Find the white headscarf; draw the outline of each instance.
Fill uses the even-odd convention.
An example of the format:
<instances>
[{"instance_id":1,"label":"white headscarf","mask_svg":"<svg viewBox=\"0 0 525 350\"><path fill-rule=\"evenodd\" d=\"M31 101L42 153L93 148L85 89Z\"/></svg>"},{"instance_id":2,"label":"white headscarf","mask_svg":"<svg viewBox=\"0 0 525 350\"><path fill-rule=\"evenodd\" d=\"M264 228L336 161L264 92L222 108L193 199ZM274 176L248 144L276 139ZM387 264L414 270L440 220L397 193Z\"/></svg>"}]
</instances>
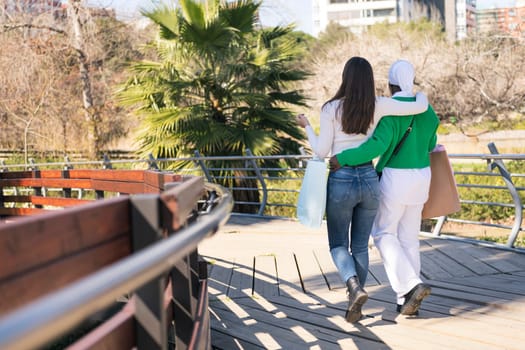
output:
<instances>
[{"instance_id":1,"label":"white headscarf","mask_svg":"<svg viewBox=\"0 0 525 350\"><path fill-rule=\"evenodd\" d=\"M389 70L388 77L390 84L399 86L403 92L412 93L414 80L415 76L415 71L413 65L409 62L405 60L396 60L391 66Z\"/></svg>"}]
</instances>

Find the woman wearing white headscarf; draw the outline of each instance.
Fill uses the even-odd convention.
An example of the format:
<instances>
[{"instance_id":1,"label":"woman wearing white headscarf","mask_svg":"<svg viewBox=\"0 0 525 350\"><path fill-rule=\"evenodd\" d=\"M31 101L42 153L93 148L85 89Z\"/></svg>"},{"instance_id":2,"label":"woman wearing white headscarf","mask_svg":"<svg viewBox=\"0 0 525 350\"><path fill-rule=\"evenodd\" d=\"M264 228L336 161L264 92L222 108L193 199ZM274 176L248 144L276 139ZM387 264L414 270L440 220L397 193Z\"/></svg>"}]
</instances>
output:
<instances>
[{"instance_id":1,"label":"woman wearing white headscarf","mask_svg":"<svg viewBox=\"0 0 525 350\"><path fill-rule=\"evenodd\" d=\"M430 104L428 110L411 118L395 118L390 116L382 118L370 139L357 148L346 150L330 159L331 168L346 165L358 164L381 155L375 169L382 174L380 185L380 203L371 234L382 257L385 269L391 285L397 296L397 311L408 316L417 314L422 300L430 294L431 288L420 279L420 269L419 235L420 229L422 208L428 197L431 175L429 153L435 148L437 138L436 134L439 120ZM393 98L406 101L414 100L412 89L415 76L414 68L407 60L397 60L389 69L389 85Z\"/></svg>"}]
</instances>

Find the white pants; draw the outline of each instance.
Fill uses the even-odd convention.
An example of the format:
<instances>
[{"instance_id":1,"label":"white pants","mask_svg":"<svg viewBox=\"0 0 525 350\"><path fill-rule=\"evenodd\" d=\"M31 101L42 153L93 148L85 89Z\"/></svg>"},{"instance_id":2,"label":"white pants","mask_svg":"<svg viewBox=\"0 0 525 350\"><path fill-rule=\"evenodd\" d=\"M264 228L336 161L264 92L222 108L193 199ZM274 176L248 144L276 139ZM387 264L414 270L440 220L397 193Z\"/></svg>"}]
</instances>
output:
<instances>
[{"instance_id":1,"label":"white pants","mask_svg":"<svg viewBox=\"0 0 525 350\"><path fill-rule=\"evenodd\" d=\"M420 265L419 237L423 204L408 205L399 203L395 199L384 196L381 199L379 207L374 223L371 234L383 260L385 270L392 288L397 293L397 304L403 304L404 300L403 296L418 284L422 282L420 275L421 263Z\"/></svg>"}]
</instances>

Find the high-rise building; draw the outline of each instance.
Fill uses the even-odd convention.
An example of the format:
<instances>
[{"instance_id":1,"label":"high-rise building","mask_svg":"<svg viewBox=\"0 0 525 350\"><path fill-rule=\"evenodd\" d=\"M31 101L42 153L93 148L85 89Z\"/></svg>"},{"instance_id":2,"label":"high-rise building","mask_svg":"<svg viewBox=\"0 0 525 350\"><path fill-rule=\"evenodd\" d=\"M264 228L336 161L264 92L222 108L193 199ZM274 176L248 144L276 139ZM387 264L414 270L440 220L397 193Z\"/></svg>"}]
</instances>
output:
<instances>
[{"instance_id":1,"label":"high-rise building","mask_svg":"<svg viewBox=\"0 0 525 350\"><path fill-rule=\"evenodd\" d=\"M322 0L319 7L324 15L320 17L320 27L324 27L331 22L335 22L341 25L349 28L353 32L360 32L367 27L374 24L383 22L392 23L398 21L397 8L397 1L393 0L371 0L367 1L359 0L327 0L324 5Z\"/></svg>"},{"instance_id":2,"label":"high-rise building","mask_svg":"<svg viewBox=\"0 0 525 350\"><path fill-rule=\"evenodd\" d=\"M348 28L355 33L361 32L373 24L385 22L389 23L414 21L422 18L441 23L450 41L460 40L478 32L490 27L503 28L514 35L521 35L525 29L524 18L525 0L515 0L515 7L507 9L501 9L479 10L478 0L263 0L262 9L271 13L271 17L280 19L279 24L294 22L297 29L315 36L324 31L331 22L336 23Z\"/></svg>"},{"instance_id":3,"label":"high-rise building","mask_svg":"<svg viewBox=\"0 0 525 350\"><path fill-rule=\"evenodd\" d=\"M456 0L456 10L455 14L456 18L455 31L455 38L459 40L463 39L476 32L476 0Z\"/></svg>"},{"instance_id":4,"label":"high-rise building","mask_svg":"<svg viewBox=\"0 0 525 350\"><path fill-rule=\"evenodd\" d=\"M504 33L512 35L512 36L521 37L525 36L525 0L517 0L514 7L502 8L490 8L476 11L476 28L478 33Z\"/></svg>"}]
</instances>

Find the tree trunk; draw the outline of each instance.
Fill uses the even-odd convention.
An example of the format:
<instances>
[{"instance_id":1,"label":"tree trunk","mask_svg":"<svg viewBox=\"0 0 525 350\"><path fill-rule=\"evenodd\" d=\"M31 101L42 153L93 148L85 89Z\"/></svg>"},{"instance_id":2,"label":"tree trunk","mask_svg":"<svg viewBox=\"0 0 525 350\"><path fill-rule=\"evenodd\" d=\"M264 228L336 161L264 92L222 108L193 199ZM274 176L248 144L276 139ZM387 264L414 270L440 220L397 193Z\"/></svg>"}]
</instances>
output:
<instances>
[{"instance_id":1,"label":"tree trunk","mask_svg":"<svg viewBox=\"0 0 525 350\"><path fill-rule=\"evenodd\" d=\"M84 48L84 40L82 30L82 25L79 14L80 6L80 0L69 0L68 15L72 25L73 33L72 44L77 53L77 56L79 60L79 69L82 86L83 104L85 112L85 117L87 125L88 149L88 157L91 159L97 159L100 150L98 126L101 118L99 113L93 104L93 95L89 71L89 66L86 54Z\"/></svg>"}]
</instances>

